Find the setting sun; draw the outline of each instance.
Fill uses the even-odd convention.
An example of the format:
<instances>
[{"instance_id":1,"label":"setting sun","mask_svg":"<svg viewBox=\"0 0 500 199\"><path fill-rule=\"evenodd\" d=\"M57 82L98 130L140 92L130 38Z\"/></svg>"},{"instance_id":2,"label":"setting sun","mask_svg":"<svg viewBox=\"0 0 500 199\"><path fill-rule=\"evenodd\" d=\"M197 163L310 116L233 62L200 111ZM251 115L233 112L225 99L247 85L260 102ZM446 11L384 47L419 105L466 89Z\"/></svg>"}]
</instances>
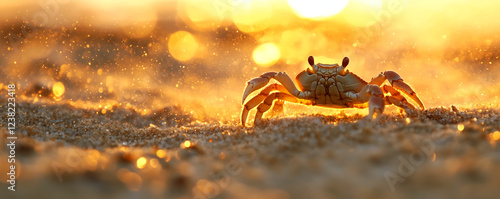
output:
<instances>
[{"instance_id":1,"label":"setting sun","mask_svg":"<svg viewBox=\"0 0 500 199\"><path fill-rule=\"evenodd\" d=\"M288 3L297 15L304 18L316 19L320 19L332 16L342 11L348 4L349 0L337 0L333 1L315 0L288 0Z\"/></svg>"}]
</instances>

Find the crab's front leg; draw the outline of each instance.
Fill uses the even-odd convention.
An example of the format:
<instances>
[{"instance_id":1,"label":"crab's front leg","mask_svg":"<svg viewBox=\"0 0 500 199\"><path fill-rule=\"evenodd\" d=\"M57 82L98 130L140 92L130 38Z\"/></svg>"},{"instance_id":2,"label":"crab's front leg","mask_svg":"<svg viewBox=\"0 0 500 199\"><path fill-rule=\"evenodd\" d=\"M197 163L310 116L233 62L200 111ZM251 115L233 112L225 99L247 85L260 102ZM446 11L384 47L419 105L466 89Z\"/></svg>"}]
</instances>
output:
<instances>
[{"instance_id":1,"label":"crab's front leg","mask_svg":"<svg viewBox=\"0 0 500 199\"><path fill-rule=\"evenodd\" d=\"M245 125L249 111L258 105L260 107L258 112L256 116L256 121L260 119L265 111L267 111L268 107L264 107L260 102L265 102L272 103L275 99L279 99L275 105L278 109L282 108L283 103L281 98L274 95L272 95L273 97L269 98L270 93L274 91L280 91L281 97L289 95L295 98L303 99L307 96L303 92L297 89L297 88L291 79L286 73L268 72L263 74L259 77L253 79L248 82L244 92L242 101L243 105L243 109L241 115L241 122L244 127ZM245 104L245 99L253 92L267 85L272 77L280 83L272 84L263 89L260 93L249 100Z\"/></svg>"},{"instance_id":2,"label":"crab's front leg","mask_svg":"<svg viewBox=\"0 0 500 199\"><path fill-rule=\"evenodd\" d=\"M397 73L393 71L386 71L381 73L376 77L372 78L372 79L369 84L373 84L381 86L385 80L389 81L392 87L404 93L416 102L423 111L425 109L424 105L420 99L411 87L411 86L404 82L400 75ZM390 92L391 94L395 93L386 89L386 91ZM404 99L404 97L399 97L395 96L393 97Z\"/></svg>"},{"instance_id":3,"label":"crab's front leg","mask_svg":"<svg viewBox=\"0 0 500 199\"><path fill-rule=\"evenodd\" d=\"M262 74L260 77L254 78L247 82L247 85L244 92L242 100L242 104L244 104L245 100L248 96L248 95L257 90L263 87L269 83L270 79L275 79L285 87L289 93L300 99L304 99L306 96L303 92L297 89L297 88L290 77L285 73L279 72L269 72Z\"/></svg>"},{"instance_id":4,"label":"crab's front leg","mask_svg":"<svg viewBox=\"0 0 500 199\"><path fill-rule=\"evenodd\" d=\"M242 110L241 115L241 122L244 127L245 125L248 114L250 110L257 106L267 98L271 92L276 91L282 92L284 93L288 93L287 89L283 86L281 84L275 83L270 85L269 85L265 88L258 94L256 95L245 103ZM282 102L278 102L279 103L274 105L277 106L282 106Z\"/></svg>"}]
</instances>

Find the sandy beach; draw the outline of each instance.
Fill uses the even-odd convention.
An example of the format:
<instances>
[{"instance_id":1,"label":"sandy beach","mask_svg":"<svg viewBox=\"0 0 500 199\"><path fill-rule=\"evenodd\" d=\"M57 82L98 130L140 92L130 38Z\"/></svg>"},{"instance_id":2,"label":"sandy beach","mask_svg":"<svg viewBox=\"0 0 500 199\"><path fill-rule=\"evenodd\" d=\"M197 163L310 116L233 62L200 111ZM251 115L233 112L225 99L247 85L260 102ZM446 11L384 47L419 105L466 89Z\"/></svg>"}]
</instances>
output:
<instances>
[{"instance_id":1,"label":"sandy beach","mask_svg":"<svg viewBox=\"0 0 500 199\"><path fill-rule=\"evenodd\" d=\"M111 115L99 115L90 110L77 109L68 105L19 102L18 107L18 119L24 122L18 129L17 151L19 163L18 191L14 193L1 188L2 194L13 198L86 198L90 197L125 198L304 198L423 198L430 197L453 198L495 198L499 193L500 150L498 146L500 121L500 111L496 108L479 107L474 109L452 108L434 108L409 116L395 114L385 115L375 122L359 114L319 115L299 115L281 118L272 118L257 127L245 128L236 122L219 123L186 121L185 126L174 123L156 124L157 120L149 115L139 115L123 107L117 107ZM172 108L162 114L165 119L177 113ZM6 144L7 131L2 130L2 144ZM1 154L5 158L8 152L3 146ZM7 168L4 161L0 168Z\"/></svg>"}]
</instances>

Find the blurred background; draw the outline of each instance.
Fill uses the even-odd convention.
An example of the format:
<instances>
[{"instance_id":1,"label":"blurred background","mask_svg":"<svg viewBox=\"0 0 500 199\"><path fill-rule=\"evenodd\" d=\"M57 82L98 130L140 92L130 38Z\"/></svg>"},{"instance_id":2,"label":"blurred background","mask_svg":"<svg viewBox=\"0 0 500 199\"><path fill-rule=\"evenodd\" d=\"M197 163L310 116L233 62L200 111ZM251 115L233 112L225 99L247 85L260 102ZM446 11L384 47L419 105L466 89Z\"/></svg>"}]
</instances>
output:
<instances>
[{"instance_id":1,"label":"blurred background","mask_svg":"<svg viewBox=\"0 0 500 199\"><path fill-rule=\"evenodd\" d=\"M241 97L246 81L267 71L284 71L293 76L307 68L307 56L313 55L317 63L338 63L346 56L350 57L349 70L367 80L385 70L395 70L415 89L427 107L457 105L469 107L477 105L498 106L499 82L499 12L500 2L485 0L418 0L334 0L330 1L312 0L161 0L3 0L0 6L0 62L3 87L11 81L19 85L21 99L36 102L43 99L53 103L68 103L75 107L96 109L98 114L111 113L116 106L132 107L144 116L167 106L175 106L201 120L237 120L241 106ZM314 111L297 105L287 113ZM336 110L319 109L324 114L332 113Z\"/></svg>"}]
</instances>

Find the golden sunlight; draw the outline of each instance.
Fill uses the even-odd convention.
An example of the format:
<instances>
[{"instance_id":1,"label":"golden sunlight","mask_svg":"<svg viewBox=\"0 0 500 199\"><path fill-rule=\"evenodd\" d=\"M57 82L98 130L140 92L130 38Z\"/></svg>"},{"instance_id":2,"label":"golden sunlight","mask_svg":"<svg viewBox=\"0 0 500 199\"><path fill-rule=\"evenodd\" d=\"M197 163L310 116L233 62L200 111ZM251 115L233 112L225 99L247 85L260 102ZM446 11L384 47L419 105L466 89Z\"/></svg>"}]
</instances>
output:
<instances>
[{"instance_id":1,"label":"golden sunlight","mask_svg":"<svg viewBox=\"0 0 500 199\"><path fill-rule=\"evenodd\" d=\"M246 0L234 5L233 11L232 16L233 14L233 20L234 24L238 27L238 29L244 32L250 33L263 31L269 27L271 22L270 23L272 12L272 8L273 7L269 6L270 2L266 0Z\"/></svg>"},{"instance_id":2,"label":"golden sunlight","mask_svg":"<svg viewBox=\"0 0 500 199\"><path fill-rule=\"evenodd\" d=\"M178 1L178 8L179 16L190 26L198 30L214 30L218 28L226 17L230 14L229 10L229 6L219 0L212 1L187 0L183 1Z\"/></svg>"},{"instance_id":3,"label":"golden sunlight","mask_svg":"<svg viewBox=\"0 0 500 199\"><path fill-rule=\"evenodd\" d=\"M186 61L194 57L198 49L199 45L195 38L191 33L184 31L177 31L170 36L168 43L168 48L171 55L176 59L180 61Z\"/></svg>"},{"instance_id":4,"label":"golden sunlight","mask_svg":"<svg viewBox=\"0 0 500 199\"><path fill-rule=\"evenodd\" d=\"M382 0L350 0L341 15L344 17L347 22L354 26L361 27L369 26L374 24L379 21L380 16L382 9Z\"/></svg>"},{"instance_id":5,"label":"golden sunlight","mask_svg":"<svg viewBox=\"0 0 500 199\"><path fill-rule=\"evenodd\" d=\"M348 4L349 0L333 0L329 1L319 0L288 0L288 3L293 10L298 16L303 18L318 19L323 19L337 14L343 10Z\"/></svg>"},{"instance_id":6,"label":"golden sunlight","mask_svg":"<svg viewBox=\"0 0 500 199\"><path fill-rule=\"evenodd\" d=\"M273 65L279 60L280 56L280 51L276 45L272 43L266 43L260 45L254 49L252 56L254 61L259 65L263 67L268 67Z\"/></svg>"}]
</instances>

